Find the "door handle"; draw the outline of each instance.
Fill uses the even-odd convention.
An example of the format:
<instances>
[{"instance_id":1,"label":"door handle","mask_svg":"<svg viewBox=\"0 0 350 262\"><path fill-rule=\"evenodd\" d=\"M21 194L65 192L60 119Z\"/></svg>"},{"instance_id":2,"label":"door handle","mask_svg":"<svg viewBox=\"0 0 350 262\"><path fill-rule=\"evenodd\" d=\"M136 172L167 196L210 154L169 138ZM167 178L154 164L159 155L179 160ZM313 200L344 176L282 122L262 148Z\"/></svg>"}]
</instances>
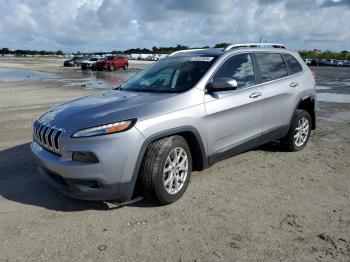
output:
<instances>
[{"instance_id":1,"label":"door handle","mask_svg":"<svg viewBox=\"0 0 350 262\"><path fill-rule=\"evenodd\" d=\"M262 93L260 92L254 92L250 94L249 97L252 98L256 98L262 95Z\"/></svg>"},{"instance_id":2,"label":"door handle","mask_svg":"<svg viewBox=\"0 0 350 262\"><path fill-rule=\"evenodd\" d=\"M290 87L294 88L298 86L300 84L296 82L292 82L290 85Z\"/></svg>"}]
</instances>

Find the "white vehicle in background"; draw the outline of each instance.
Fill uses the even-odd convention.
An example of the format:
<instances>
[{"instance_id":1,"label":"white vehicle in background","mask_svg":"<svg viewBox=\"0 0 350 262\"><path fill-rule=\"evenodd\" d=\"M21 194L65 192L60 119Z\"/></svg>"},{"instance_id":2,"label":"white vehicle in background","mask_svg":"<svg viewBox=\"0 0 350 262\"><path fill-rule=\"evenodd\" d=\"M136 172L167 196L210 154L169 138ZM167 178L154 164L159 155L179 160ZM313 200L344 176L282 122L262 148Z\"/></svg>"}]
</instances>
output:
<instances>
[{"instance_id":1,"label":"white vehicle in background","mask_svg":"<svg viewBox=\"0 0 350 262\"><path fill-rule=\"evenodd\" d=\"M310 66L312 63L312 59L307 58L303 60L305 61L306 65Z\"/></svg>"},{"instance_id":2,"label":"white vehicle in background","mask_svg":"<svg viewBox=\"0 0 350 262\"><path fill-rule=\"evenodd\" d=\"M350 61L346 60L338 60L338 64L337 65L341 67L349 67L350 65Z\"/></svg>"},{"instance_id":3,"label":"white vehicle in background","mask_svg":"<svg viewBox=\"0 0 350 262\"><path fill-rule=\"evenodd\" d=\"M346 61L343 60L338 60L337 65L338 66L344 66L344 62Z\"/></svg>"},{"instance_id":4,"label":"white vehicle in background","mask_svg":"<svg viewBox=\"0 0 350 262\"><path fill-rule=\"evenodd\" d=\"M88 60L85 60L81 62L81 69L84 70L91 69L92 65L99 61L100 61L104 59L103 57L95 56L96 57L92 57Z\"/></svg>"},{"instance_id":5,"label":"white vehicle in background","mask_svg":"<svg viewBox=\"0 0 350 262\"><path fill-rule=\"evenodd\" d=\"M140 56L140 54L130 54L128 57L129 60L138 60Z\"/></svg>"},{"instance_id":6,"label":"white vehicle in background","mask_svg":"<svg viewBox=\"0 0 350 262\"><path fill-rule=\"evenodd\" d=\"M151 55L145 59L148 61L158 61L159 60L159 56L157 55Z\"/></svg>"}]
</instances>

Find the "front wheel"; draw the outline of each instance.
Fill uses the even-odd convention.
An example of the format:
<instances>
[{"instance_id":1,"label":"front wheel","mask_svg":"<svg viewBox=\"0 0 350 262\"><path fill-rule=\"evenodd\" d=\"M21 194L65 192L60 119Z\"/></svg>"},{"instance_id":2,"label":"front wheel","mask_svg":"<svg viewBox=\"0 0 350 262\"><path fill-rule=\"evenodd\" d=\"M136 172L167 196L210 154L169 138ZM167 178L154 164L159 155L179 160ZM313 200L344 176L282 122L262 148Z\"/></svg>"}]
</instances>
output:
<instances>
[{"instance_id":1,"label":"front wheel","mask_svg":"<svg viewBox=\"0 0 350 262\"><path fill-rule=\"evenodd\" d=\"M298 109L297 109L293 120L289 131L286 137L281 140L282 145L287 149L290 151L298 151L303 149L306 145L309 139L311 131L311 117L309 113L304 110Z\"/></svg>"},{"instance_id":2,"label":"front wheel","mask_svg":"<svg viewBox=\"0 0 350 262\"><path fill-rule=\"evenodd\" d=\"M128 68L128 64L125 64L123 68L125 70L129 69Z\"/></svg>"},{"instance_id":3,"label":"front wheel","mask_svg":"<svg viewBox=\"0 0 350 262\"><path fill-rule=\"evenodd\" d=\"M154 142L148 147L141 167L139 180L141 188L145 197L150 200L164 205L172 203L178 200L185 192L189 182L192 169L192 163L191 152L185 139L180 136L172 136Z\"/></svg>"},{"instance_id":4,"label":"front wheel","mask_svg":"<svg viewBox=\"0 0 350 262\"><path fill-rule=\"evenodd\" d=\"M108 71L114 71L115 69L116 68L112 65L110 65L108 69L110 70Z\"/></svg>"}]
</instances>

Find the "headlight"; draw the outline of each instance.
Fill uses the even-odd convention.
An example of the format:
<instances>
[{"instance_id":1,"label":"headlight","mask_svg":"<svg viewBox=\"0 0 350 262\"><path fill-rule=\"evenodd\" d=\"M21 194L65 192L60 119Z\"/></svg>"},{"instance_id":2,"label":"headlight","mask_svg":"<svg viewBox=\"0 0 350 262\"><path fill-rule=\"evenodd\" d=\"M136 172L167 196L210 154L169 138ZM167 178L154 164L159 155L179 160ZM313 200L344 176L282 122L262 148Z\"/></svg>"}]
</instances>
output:
<instances>
[{"instance_id":1,"label":"headlight","mask_svg":"<svg viewBox=\"0 0 350 262\"><path fill-rule=\"evenodd\" d=\"M128 129L132 128L136 121L134 120L125 120L127 121L122 121L114 123L103 125L85 129L80 130L75 133L74 133L72 137L76 138L81 137L87 137L103 135L116 133L128 130Z\"/></svg>"}]
</instances>

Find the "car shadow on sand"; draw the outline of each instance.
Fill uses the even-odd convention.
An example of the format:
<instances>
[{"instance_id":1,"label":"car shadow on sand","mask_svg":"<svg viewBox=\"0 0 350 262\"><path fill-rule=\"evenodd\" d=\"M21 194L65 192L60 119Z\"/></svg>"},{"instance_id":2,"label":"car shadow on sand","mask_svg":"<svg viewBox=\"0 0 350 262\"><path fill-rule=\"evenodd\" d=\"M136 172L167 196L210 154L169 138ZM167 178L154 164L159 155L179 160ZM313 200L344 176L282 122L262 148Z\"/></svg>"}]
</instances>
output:
<instances>
[{"instance_id":1,"label":"car shadow on sand","mask_svg":"<svg viewBox=\"0 0 350 262\"><path fill-rule=\"evenodd\" d=\"M116 205L112 202L92 201L83 201L70 198L65 196L48 185L40 176L35 158L30 149L30 143L24 144L0 151L0 197L19 203L41 207L51 210L69 212L88 210L99 210L104 211L116 209L125 206L133 206L141 208L149 208L158 206L148 201L144 200L124 205ZM271 152L283 151L278 142L271 142L253 149Z\"/></svg>"},{"instance_id":2,"label":"car shadow on sand","mask_svg":"<svg viewBox=\"0 0 350 262\"><path fill-rule=\"evenodd\" d=\"M0 197L23 204L37 206L52 210L68 212L87 210L111 210L105 202L82 201L68 198L49 186L40 176L38 171L38 167L33 154L30 149L30 143L24 144L0 151Z\"/></svg>"},{"instance_id":3,"label":"car shadow on sand","mask_svg":"<svg viewBox=\"0 0 350 262\"><path fill-rule=\"evenodd\" d=\"M282 146L280 142L278 141L273 141L259 146L253 149L253 151L258 151L275 152L288 152L288 150Z\"/></svg>"}]
</instances>

